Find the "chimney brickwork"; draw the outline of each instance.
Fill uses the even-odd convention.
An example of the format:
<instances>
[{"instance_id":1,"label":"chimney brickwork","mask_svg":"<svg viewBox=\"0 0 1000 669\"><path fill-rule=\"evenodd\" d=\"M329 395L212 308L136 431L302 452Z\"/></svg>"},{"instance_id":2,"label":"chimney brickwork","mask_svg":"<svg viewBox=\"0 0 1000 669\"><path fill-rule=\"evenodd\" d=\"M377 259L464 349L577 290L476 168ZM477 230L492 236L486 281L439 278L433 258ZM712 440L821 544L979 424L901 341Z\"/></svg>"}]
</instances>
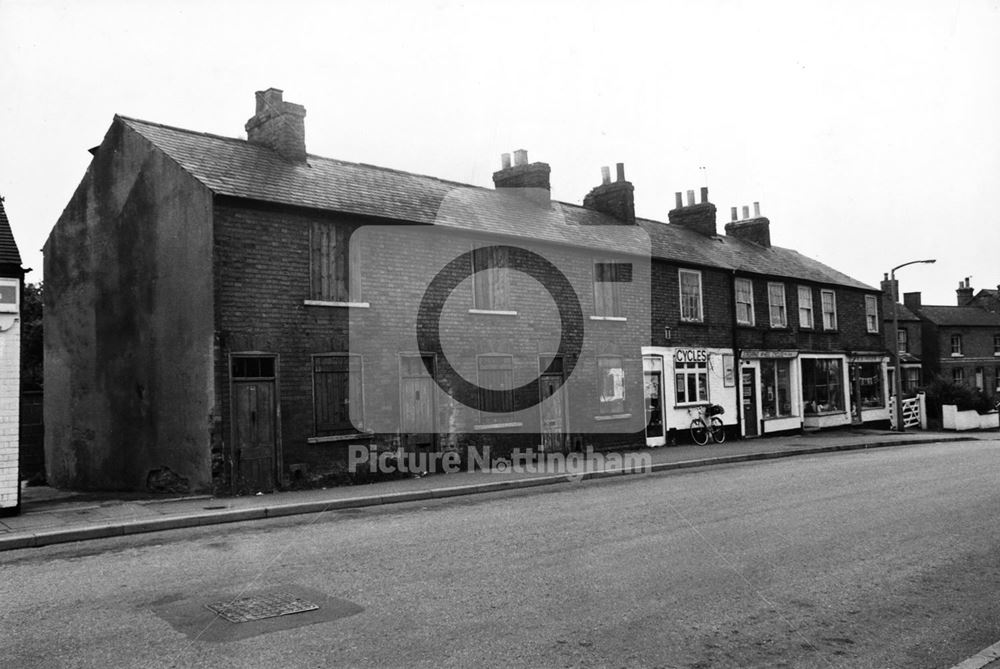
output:
<instances>
[{"instance_id":1,"label":"chimney brickwork","mask_svg":"<svg viewBox=\"0 0 1000 669\"><path fill-rule=\"evenodd\" d=\"M614 182L610 180L610 170L606 167L602 167L602 184L593 188L585 197L583 203L585 208L604 213L616 219L623 224L635 224L634 187L632 183L625 180L624 163L617 163L617 178Z\"/></svg>"},{"instance_id":2,"label":"chimney brickwork","mask_svg":"<svg viewBox=\"0 0 1000 669\"><path fill-rule=\"evenodd\" d=\"M966 277L964 281L960 281L959 286L956 292L957 306L967 306L973 299L974 290L971 286L970 281L970 277Z\"/></svg>"},{"instance_id":3,"label":"chimney brickwork","mask_svg":"<svg viewBox=\"0 0 1000 669\"><path fill-rule=\"evenodd\" d=\"M716 206L708 201L708 188L704 186L701 190L701 203L694 203L694 191L688 191L688 205L684 206L681 192L675 193L677 207L668 213L669 223L687 228L707 236L716 236Z\"/></svg>"},{"instance_id":4,"label":"chimney brickwork","mask_svg":"<svg viewBox=\"0 0 1000 669\"><path fill-rule=\"evenodd\" d=\"M540 162L528 163L527 151L522 149L514 152L514 164L511 166L510 154L502 154L502 169L493 173L493 180L496 189L511 188L525 189L526 195L543 203L549 203L551 196L550 176L551 168L547 163Z\"/></svg>"},{"instance_id":5,"label":"chimney brickwork","mask_svg":"<svg viewBox=\"0 0 1000 669\"><path fill-rule=\"evenodd\" d=\"M264 91L256 92L256 113L245 125L249 143L267 147L274 150L287 160L294 162L305 162L307 156L305 147L304 126L305 108L301 105L283 101L281 89L270 88Z\"/></svg>"},{"instance_id":6,"label":"chimney brickwork","mask_svg":"<svg viewBox=\"0 0 1000 669\"><path fill-rule=\"evenodd\" d=\"M907 308L915 313L921 308L921 292L911 292L903 294L904 304Z\"/></svg>"},{"instance_id":7,"label":"chimney brickwork","mask_svg":"<svg viewBox=\"0 0 1000 669\"><path fill-rule=\"evenodd\" d=\"M753 208L754 214L750 217L750 206L743 206L743 220L737 220L737 207L732 207L732 221L725 225L725 234L739 239L757 244L764 247L770 247L771 243L768 218L760 216L760 209L759 202L754 202Z\"/></svg>"}]
</instances>

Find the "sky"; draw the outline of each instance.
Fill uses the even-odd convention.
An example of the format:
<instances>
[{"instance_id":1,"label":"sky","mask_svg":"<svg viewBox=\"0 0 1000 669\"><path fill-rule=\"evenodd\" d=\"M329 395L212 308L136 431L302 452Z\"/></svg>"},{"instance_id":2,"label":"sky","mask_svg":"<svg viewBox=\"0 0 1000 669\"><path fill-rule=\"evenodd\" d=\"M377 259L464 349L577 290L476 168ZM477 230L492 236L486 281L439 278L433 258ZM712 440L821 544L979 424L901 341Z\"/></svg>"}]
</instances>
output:
<instances>
[{"instance_id":1,"label":"sky","mask_svg":"<svg viewBox=\"0 0 1000 669\"><path fill-rule=\"evenodd\" d=\"M924 303L954 304L958 282L967 275L976 290L1000 285L1000 222L996 213L1000 166L1000 0L846 2L501 0L458 2L448 0L304 1L245 1L0 0L0 191L31 282L43 280L41 247L81 179L115 113L224 136L245 137L244 124L254 111L254 90L283 88L285 99L306 106L306 143L309 153L399 169L491 188L501 153L526 148L530 160L550 163L553 199L577 204L600 180L600 167L621 162L635 189L636 215L665 221L676 192L708 186L721 233L732 207L760 202L761 214L770 219L772 244L795 249L875 287L891 267L914 259L937 258L935 265L914 265L899 271L902 292L922 291Z\"/></svg>"}]
</instances>

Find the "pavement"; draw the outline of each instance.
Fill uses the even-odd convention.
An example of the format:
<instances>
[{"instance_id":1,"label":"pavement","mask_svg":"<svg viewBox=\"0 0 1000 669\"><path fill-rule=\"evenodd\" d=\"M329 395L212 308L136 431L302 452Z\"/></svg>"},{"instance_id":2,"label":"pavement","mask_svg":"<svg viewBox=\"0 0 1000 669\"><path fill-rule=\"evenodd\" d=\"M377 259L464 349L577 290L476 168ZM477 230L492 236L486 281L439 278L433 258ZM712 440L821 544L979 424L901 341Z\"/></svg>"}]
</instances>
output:
<instances>
[{"instance_id":1,"label":"pavement","mask_svg":"<svg viewBox=\"0 0 1000 669\"><path fill-rule=\"evenodd\" d=\"M109 493L76 493L40 486L22 488L21 514L0 519L0 551L183 528L246 521L353 508L564 484L571 482L609 477L840 451L978 439L996 440L998 432L939 432L917 431L901 433L864 429L843 429L830 431L737 441L701 446L691 445L638 449L625 456L599 452L576 460L527 463L484 471L466 471L401 478L370 484L235 497L191 496L170 498Z\"/></svg>"}]
</instances>

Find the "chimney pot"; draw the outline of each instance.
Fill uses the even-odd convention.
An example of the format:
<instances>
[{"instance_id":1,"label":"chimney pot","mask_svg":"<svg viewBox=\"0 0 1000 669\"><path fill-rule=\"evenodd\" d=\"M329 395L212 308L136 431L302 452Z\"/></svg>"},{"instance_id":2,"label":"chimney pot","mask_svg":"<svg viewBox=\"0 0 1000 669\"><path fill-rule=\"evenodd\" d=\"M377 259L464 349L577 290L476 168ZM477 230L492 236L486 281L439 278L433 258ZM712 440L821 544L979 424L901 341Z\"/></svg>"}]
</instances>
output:
<instances>
[{"instance_id":1,"label":"chimney pot","mask_svg":"<svg viewBox=\"0 0 1000 669\"><path fill-rule=\"evenodd\" d=\"M611 183L610 170L609 166L602 166L601 168L602 180L602 184L607 184Z\"/></svg>"},{"instance_id":2,"label":"chimney pot","mask_svg":"<svg viewBox=\"0 0 1000 669\"><path fill-rule=\"evenodd\" d=\"M618 182L624 182L625 180L624 163L616 163L616 174Z\"/></svg>"},{"instance_id":3,"label":"chimney pot","mask_svg":"<svg viewBox=\"0 0 1000 669\"><path fill-rule=\"evenodd\" d=\"M754 217L759 219L760 215L760 206L759 202L755 202L753 203L754 213Z\"/></svg>"},{"instance_id":4,"label":"chimney pot","mask_svg":"<svg viewBox=\"0 0 1000 669\"><path fill-rule=\"evenodd\" d=\"M502 153L501 155L502 169L507 169L511 167L511 153Z\"/></svg>"},{"instance_id":5,"label":"chimney pot","mask_svg":"<svg viewBox=\"0 0 1000 669\"><path fill-rule=\"evenodd\" d=\"M731 206L731 220L735 222L736 221L738 220L738 207L733 206L732 208Z\"/></svg>"},{"instance_id":6,"label":"chimney pot","mask_svg":"<svg viewBox=\"0 0 1000 669\"><path fill-rule=\"evenodd\" d=\"M695 198L694 191L692 190L687 190L687 198L688 206L694 206L695 204Z\"/></svg>"},{"instance_id":7,"label":"chimney pot","mask_svg":"<svg viewBox=\"0 0 1000 669\"><path fill-rule=\"evenodd\" d=\"M680 192L675 192L675 208L679 209L683 207L683 194Z\"/></svg>"},{"instance_id":8,"label":"chimney pot","mask_svg":"<svg viewBox=\"0 0 1000 669\"><path fill-rule=\"evenodd\" d=\"M742 216L744 220L748 219L750 218L749 211L749 206L744 205L742 208Z\"/></svg>"},{"instance_id":9,"label":"chimney pot","mask_svg":"<svg viewBox=\"0 0 1000 669\"><path fill-rule=\"evenodd\" d=\"M889 275L887 271L886 273L885 271L883 280L886 281L890 280L889 279Z\"/></svg>"},{"instance_id":10,"label":"chimney pot","mask_svg":"<svg viewBox=\"0 0 1000 669\"><path fill-rule=\"evenodd\" d=\"M700 187L700 202L703 204L708 203L708 187Z\"/></svg>"},{"instance_id":11,"label":"chimney pot","mask_svg":"<svg viewBox=\"0 0 1000 669\"><path fill-rule=\"evenodd\" d=\"M514 151L514 165L517 166L526 165L528 162L528 157L527 150L520 149Z\"/></svg>"}]
</instances>

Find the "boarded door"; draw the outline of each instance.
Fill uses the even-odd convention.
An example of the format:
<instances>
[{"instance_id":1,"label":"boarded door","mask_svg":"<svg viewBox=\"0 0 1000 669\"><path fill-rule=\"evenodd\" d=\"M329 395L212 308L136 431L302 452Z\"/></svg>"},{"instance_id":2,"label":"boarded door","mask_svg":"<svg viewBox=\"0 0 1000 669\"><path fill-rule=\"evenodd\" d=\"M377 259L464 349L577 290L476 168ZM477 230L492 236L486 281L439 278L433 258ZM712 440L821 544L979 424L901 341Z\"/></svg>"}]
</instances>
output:
<instances>
[{"instance_id":1,"label":"boarded door","mask_svg":"<svg viewBox=\"0 0 1000 669\"><path fill-rule=\"evenodd\" d=\"M433 388L434 382L427 369L434 369L432 356L407 355L400 358L400 386L401 390L400 431L406 446L421 449L433 449L435 445L435 417Z\"/></svg>"},{"instance_id":2,"label":"boarded door","mask_svg":"<svg viewBox=\"0 0 1000 669\"><path fill-rule=\"evenodd\" d=\"M258 491L269 491L275 487L277 463L277 408L275 394L274 357L233 357L232 373L234 441L237 482L238 487Z\"/></svg>"},{"instance_id":3,"label":"boarded door","mask_svg":"<svg viewBox=\"0 0 1000 669\"><path fill-rule=\"evenodd\" d=\"M558 390L562 387L564 379L561 358L555 358L555 363L550 371L540 375L540 395L541 445L543 452L549 453L556 452L565 452L566 444L566 431L565 408L562 394L556 395ZM540 365L548 368L548 359L540 359Z\"/></svg>"}]
</instances>

